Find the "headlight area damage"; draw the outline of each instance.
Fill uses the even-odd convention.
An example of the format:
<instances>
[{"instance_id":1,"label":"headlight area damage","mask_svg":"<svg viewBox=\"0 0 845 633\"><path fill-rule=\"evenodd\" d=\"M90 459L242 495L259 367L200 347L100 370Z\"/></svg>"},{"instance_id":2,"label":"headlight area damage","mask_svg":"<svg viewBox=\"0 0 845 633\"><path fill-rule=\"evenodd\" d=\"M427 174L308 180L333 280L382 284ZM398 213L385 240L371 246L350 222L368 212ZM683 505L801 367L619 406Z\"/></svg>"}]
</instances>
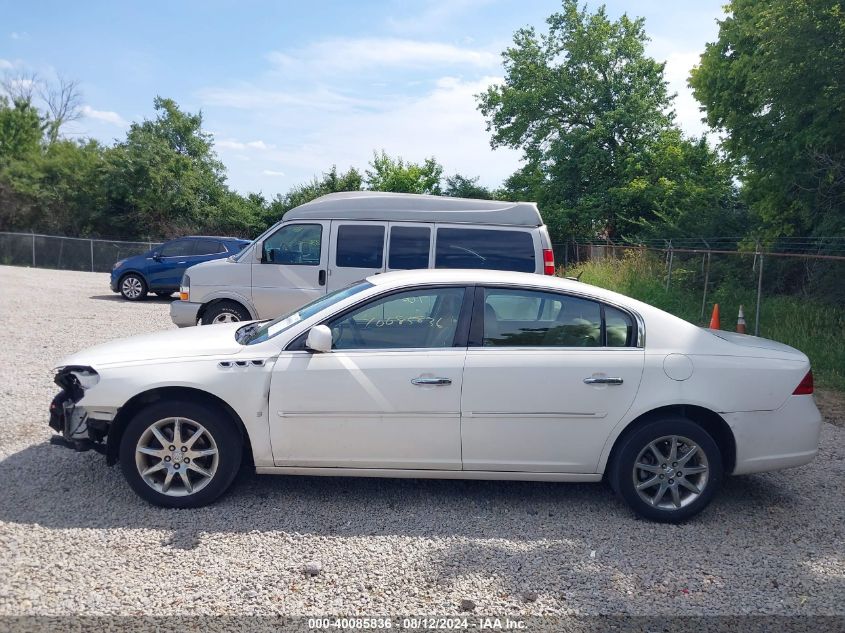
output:
<instances>
[{"instance_id":1,"label":"headlight area damage","mask_svg":"<svg viewBox=\"0 0 845 633\"><path fill-rule=\"evenodd\" d=\"M80 451L95 450L104 454L106 450L104 439L108 430L109 420L92 419L85 407L78 407L77 403L83 398L84 391L93 387L99 382L99 376L93 368L81 366L66 366L58 369L54 382L63 389L51 401L49 426L62 435L51 436L50 443Z\"/></svg>"}]
</instances>

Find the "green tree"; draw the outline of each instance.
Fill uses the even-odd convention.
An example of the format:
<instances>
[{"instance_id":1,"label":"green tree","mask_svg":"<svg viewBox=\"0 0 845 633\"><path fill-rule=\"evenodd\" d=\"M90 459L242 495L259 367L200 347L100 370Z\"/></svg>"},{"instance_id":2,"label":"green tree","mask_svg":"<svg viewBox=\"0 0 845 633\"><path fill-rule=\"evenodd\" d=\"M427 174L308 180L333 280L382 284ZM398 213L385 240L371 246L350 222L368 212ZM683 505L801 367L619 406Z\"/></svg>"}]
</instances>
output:
<instances>
[{"instance_id":1,"label":"green tree","mask_svg":"<svg viewBox=\"0 0 845 633\"><path fill-rule=\"evenodd\" d=\"M267 207L265 225L269 226L281 219L286 212L295 207L306 203L320 196L332 193L347 191L356 191L361 190L363 181L361 173L352 167L345 172L338 172L337 167L333 165L329 171L323 174L321 178L314 177L310 182L293 187L284 195L278 194Z\"/></svg>"},{"instance_id":2,"label":"green tree","mask_svg":"<svg viewBox=\"0 0 845 633\"><path fill-rule=\"evenodd\" d=\"M183 112L173 100L157 97L153 103L158 115L155 119L132 124L125 140L106 151L108 167L106 187L113 215L112 224L128 235L166 237L209 226L209 218L219 214L219 206L224 203L229 192L225 185L224 168L214 153L212 136L202 130L202 115Z\"/></svg>"},{"instance_id":3,"label":"green tree","mask_svg":"<svg viewBox=\"0 0 845 633\"><path fill-rule=\"evenodd\" d=\"M537 200L556 241L574 234L591 237L615 237L641 231L641 219L679 211L678 187L660 186L660 166L672 161L673 157L656 158L656 151L675 151L675 158L693 157L695 143L682 138L673 123L672 102L663 73L664 65L645 55L646 36L643 19L632 19L625 15L612 22L602 5L594 14L578 6L576 0L563 0L562 11L548 17L548 32L540 35L531 27L516 31L514 45L503 52L505 80L479 96L479 106L492 133L491 145L522 148L526 164L504 184L511 197ZM712 198L720 199L726 195L724 178L712 183L698 177L691 165L679 170L701 187L719 185ZM709 162L717 162L715 154L705 153Z\"/></svg>"},{"instance_id":4,"label":"green tree","mask_svg":"<svg viewBox=\"0 0 845 633\"><path fill-rule=\"evenodd\" d=\"M440 195L443 167L432 157L427 159L421 164L406 162L401 157L391 158L383 149L381 153L375 152L373 159L370 164L371 168L366 170L366 181L367 189L375 191Z\"/></svg>"},{"instance_id":5,"label":"green tree","mask_svg":"<svg viewBox=\"0 0 845 633\"><path fill-rule=\"evenodd\" d=\"M703 105L709 125L725 130L724 149L740 168L744 195L750 207L760 216L770 234L798 234L841 235L845 229L845 7L841 0L732 0L727 7L728 17L719 22L719 38L708 44L689 80L695 96Z\"/></svg>"},{"instance_id":6,"label":"green tree","mask_svg":"<svg viewBox=\"0 0 845 633\"><path fill-rule=\"evenodd\" d=\"M478 183L480 177L471 178L457 173L452 176L445 178L446 185L442 192L445 196L466 198L483 199L494 199L494 194L492 191Z\"/></svg>"}]
</instances>

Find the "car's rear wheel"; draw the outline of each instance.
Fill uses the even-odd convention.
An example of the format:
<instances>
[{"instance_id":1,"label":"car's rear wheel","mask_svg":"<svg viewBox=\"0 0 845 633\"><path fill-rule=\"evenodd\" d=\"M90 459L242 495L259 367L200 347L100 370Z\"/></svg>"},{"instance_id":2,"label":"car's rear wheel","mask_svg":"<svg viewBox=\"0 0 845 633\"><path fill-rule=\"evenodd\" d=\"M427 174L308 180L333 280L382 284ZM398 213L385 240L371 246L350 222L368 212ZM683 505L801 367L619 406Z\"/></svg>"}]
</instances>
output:
<instances>
[{"instance_id":1,"label":"car's rear wheel","mask_svg":"<svg viewBox=\"0 0 845 633\"><path fill-rule=\"evenodd\" d=\"M668 418L647 423L623 438L610 474L614 488L635 512L646 518L661 522L677 523L693 516L705 508L713 498L723 478L722 457L717 444L707 431L692 421L682 418Z\"/></svg>"},{"instance_id":2,"label":"car's rear wheel","mask_svg":"<svg viewBox=\"0 0 845 633\"><path fill-rule=\"evenodd\" d=\"M185 508L203 506L217 499L231 484L239 469L242 453L242 441L239 431L225 414L207 405L181 401L169 401L154 404L140 411L129 423L121 439L120 448L120 461L122 470L129 484L138 495L155 505Z\"/></svg>"},{"instance_id":3,"label":"car's rear wheel","mask_svg":"<svg viewBox=\"0 0 845 633\"><path fill-rule=\"evenodd\" d=\"M203 312L202 319L202 324L205 325L246 321L251 320L251 316L247 310L239 304L233 301L221 301L212 305Z\"/></svg>"},{"instance_id":4,"label":"car's rear wheel","mask_svg":"<svg viewBox=\"0 0 845 633\"><path fill-rule=\"evenodd\" d=\"M130 273L121 278L119 287L120 293L124 299L131 301L137 301L146 297L148 290L147 284L142 276L134 273Z\"/></svg>"}]
</instances>

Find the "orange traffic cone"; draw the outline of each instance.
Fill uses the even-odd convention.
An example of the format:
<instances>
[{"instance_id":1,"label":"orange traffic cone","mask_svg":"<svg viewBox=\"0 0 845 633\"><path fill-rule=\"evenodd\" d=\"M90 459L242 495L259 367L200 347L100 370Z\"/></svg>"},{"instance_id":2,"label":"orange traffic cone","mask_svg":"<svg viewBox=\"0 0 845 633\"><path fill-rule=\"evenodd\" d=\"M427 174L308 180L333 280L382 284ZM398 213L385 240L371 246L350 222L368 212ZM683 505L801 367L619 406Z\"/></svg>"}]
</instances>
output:
<instances>
[{"instance_id":1,"label":"orange traffic cone","mask_svg":"<svg viewBox=\"0 0 845 633\"><path fill-rule=\"evenodd\" d=\"M714 306L710 322L709 329L720 329L720 314L719 305L717 302Z\"/></svg>"},{"instance_id":2,"label":"orange traffic cone","mask_svg":"<svg viewBox=\"0 0 845 633\"><path fill-rule=\"evenodd\" d=\"M739 308L738 319L736 328L736 332L746 334L746 322L744 316L743 307L741 304Z\"/></svg>"}]
</instances>

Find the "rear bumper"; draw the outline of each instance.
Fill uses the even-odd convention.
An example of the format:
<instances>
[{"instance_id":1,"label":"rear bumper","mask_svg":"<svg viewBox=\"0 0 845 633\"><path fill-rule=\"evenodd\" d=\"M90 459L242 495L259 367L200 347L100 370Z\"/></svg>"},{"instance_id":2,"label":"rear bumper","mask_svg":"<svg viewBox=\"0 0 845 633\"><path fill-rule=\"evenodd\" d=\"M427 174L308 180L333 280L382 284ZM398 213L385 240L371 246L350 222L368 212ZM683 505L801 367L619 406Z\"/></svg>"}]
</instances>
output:
<instances>
[{"instance_id":1,"label":"rear bumper","mask_svg":"<svg viewBox=\"0 0 845 633\"><path fill-rule=\"evenodd\" d=\"M778 410L722 414L732 430L736 441L736 464L733 474L743 474L776 470L807 464L817 455L822 418L811 395L796 396L792 395Z\"/></svg>"},{"instance_id":2,"label":"rear bumper","mask_svg":"<svg viewBox=\"0 0 845 633\"><path fill-rule=\"evenodd\" d=\"M170 303L170 314L172 322L179 327L190 327L197 325L198 315L201 304L194 303L187 301L178 300Z\"/></svg>"}]
</instances>

